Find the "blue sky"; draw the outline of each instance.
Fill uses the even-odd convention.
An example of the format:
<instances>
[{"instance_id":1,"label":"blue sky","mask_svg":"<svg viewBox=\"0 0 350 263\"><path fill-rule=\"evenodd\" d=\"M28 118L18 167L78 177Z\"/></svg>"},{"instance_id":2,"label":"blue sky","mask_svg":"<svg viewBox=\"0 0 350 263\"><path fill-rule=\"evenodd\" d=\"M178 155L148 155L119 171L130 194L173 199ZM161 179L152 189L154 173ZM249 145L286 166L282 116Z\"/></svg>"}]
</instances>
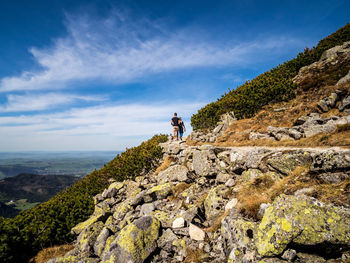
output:
<instances>
[{"instance_id":1,"label":"blue sky","mask_svg":"<svg viewBox=\"0 0 350 263\"><path fill-rule=\"evenodd\" d=\"M216 99L229 89L233 89L247 80L295 56L306 47L312 47L321 39L335 31L349 21L350 2L346 0L324 1L208 1L204 0L170 1L115 1L21 0L1 0L0 5L0 151L31 151L40 150L59 151L82 150L121 150L135 145L157 133L171 133L169 121L174 111L183 117L190 131L190 118L199 108Z\"/></svg>"}]
</instances>

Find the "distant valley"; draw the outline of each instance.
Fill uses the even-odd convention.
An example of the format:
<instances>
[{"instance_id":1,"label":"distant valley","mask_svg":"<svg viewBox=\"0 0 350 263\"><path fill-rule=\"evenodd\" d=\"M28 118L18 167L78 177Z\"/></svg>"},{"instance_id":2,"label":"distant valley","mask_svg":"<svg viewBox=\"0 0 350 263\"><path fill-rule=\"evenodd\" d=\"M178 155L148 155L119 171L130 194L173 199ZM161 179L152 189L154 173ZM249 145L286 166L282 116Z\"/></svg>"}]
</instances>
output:
<instances>
[{"instance_id":1,"label":"distant valley","mask_svg":"<svg viewBox=\"0 0 350 263\"><path fill-rule=\"evenodd\" d=\"M49 152L35 152L31 153L0 153L0 216L11 217L17 215L20 211L28 209L40 203L48 200L57 193L71 185L82 177L96 169L100 169L105 164L115 157L120 152L70 152L66 153L62 152L57 153Z\"/></svg>"},{"instance_id":2,"label":"distant valley","mask_svg":"<svg viewBox=\"0 0 350 263\"><path fill-rule=\"evenodd\" d=\"M2 178L15 176L21 173L42 174L68 175L83 176L91 172L95 169L98 169L115 157L120 151L111 152L38 152L12 153L0 152L0 179Z\"/></svg>"}]
</instances>

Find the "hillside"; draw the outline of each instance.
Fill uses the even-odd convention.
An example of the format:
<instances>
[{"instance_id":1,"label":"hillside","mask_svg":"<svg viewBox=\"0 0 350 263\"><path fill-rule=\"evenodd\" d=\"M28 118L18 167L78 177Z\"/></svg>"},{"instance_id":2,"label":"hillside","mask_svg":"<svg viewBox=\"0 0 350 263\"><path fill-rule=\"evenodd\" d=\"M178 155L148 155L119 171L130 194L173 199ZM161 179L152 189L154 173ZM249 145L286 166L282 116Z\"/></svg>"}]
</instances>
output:
<instances>
[{"instance_id":1,"label":"hillside","mask_svg":"<svg viewBox=\"0 0 350 263\"><path fill-rule=\"evenodd\" d=\"M65 175L48 175L26 174L19 174L19 175L12 177L7 178L0 180L0 201L6 203L11 201L15 204L17 209L23 210L28 208L39 203L47 201L57 193L60 192L74 183L79 179L78 177ZM6 217L6 214L0 213L0 216Z\"/></svg>"},{"instance_id":2,"label":"hillside","mask_svg":"<svg viewBox=\"0 0 350 263\"><path fill-rule=\"evenodd\" d=\"M225 96L218 102L205 107L193 119L193 125L197 130L186 143L167 141L167 136L156 136L148 141L119 155L102 169L94 172L46 202L22 213L13 219L0 219L0 262L24 262L41 248L72 242L72 250L64 255L55 255L49 262L153 262L257 262L261 263L286 262L347 262L350 257L350 202L349 197L350 153L345 140L349 130L349 104L350 95L347 76L348 66L347 58L350 24L320 42L316 48L305 51L296 58L264 74ZM318 141L326 143L324 148L290 147L287 142L296 143L314 136L327 136ZM280 119L273 122L277 115L268 115L273 112L281 114ZM335 137L340 147L331 147ZM259 147L246 146L253 142L263 146ZM240 125L247 121L247 127L238 130ZM267 111L266 121L258 121L264 118L263 111ZM238 143L240 147L233 147L229 144ZM198 123L210 124L201 128ZM339 50L333 53L328 48ZM300 100L300 96L305 96L305 101Z\"/></svg>"},{"instance_id":3,"label":"hillside","mask_svg":"<svg viewBox=\"0 0 350 263\"><path fill-rule=\"evenodd\" d=\"M148 263L182 262L275 263L298 262L303 263L326 262L350 262L350 69L350 41L324 50L317 59L302 67L294 74L288 76L295 91L294 96L269 101L276 90L272 87L257 95L256 101L268 98L267 102L245 116L235 110L219 115L219 121L209 130L194 131L185 142L169 140L160 144L164 154L162 163L157 169L122 182L112 182L105 190L94 197L94 212L87 220L73 227L72 232L76 238L70 251L52 256L48 263L77 262L121 262ZM337 43L338 32L327 39ZM276 82L268 82L267 87L274 86ZM253 83L265 81L258 77ZM290 94L286 89L279 94ZM250 108L241 108L244 112Z\"/></svg>"},{"instance_id":4,"label":"hillside","mask_svg":"<svg viewBox=\"0 0 350 263\"><path fill-rule=\"evenodd\" d=\"M11 206L4 204L6 203L0 202L0 216L5 217L12 217L16 216L19 212L20 211L16 209Z\"/></svg>"}]
</instances>

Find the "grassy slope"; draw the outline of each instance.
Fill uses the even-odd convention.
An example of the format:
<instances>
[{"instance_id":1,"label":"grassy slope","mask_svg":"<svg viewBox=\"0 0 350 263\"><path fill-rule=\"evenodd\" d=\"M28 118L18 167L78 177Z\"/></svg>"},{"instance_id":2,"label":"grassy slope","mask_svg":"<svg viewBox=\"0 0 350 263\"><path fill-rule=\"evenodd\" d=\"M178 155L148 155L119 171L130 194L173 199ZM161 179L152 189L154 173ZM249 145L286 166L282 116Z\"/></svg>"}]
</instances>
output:
<instances>
[{"instance_id":1,"label":"grassy slope","mask_svg":"<svg viewBox=\"0 0 350 263\"><path fill-rule=\"evenodd\" d=\"M305 49L304 52L299 53L297 57L262 74L240 86L236 89L224 94L220 99L205 106L192 116L191 120L191 124L194 130L204 130L213 128L219 120L221 115L232 110L239 119L252 117L264 106L270 103L277 102L288 101L294 98L296 86L293 84L292 79L298 72L301 67L308 65L316 61L318 61L324 51L334 46L342 44L346 41L350 41L350 22L334 33L320 41L317 46L311 49Z\"/></svg>"}]
</instances>

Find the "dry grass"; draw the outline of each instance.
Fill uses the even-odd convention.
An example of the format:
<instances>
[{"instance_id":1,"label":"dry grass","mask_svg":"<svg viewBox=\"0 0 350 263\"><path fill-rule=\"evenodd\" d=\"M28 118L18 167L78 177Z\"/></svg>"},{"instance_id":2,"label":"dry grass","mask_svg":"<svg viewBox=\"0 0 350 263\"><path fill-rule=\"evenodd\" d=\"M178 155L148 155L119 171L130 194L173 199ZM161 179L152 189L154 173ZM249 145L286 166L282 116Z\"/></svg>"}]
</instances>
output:
<instances>
[{"instance_id":1,"label":"dry grass","mask_svg":"<svg viewBox=\"0 0 350 263\"><path fill-rule=\"evenodd\" d=\"M350 179L347 179L340 183L336 184L319 184L314 187L314 190L310 195L325 203L332 203L336 205L350 207Z\"/></svg>"},{"instance_id":2,"label":"dry grass","mask_svg":"<svg viewBox=\"0 0 350 263\"><path fill-rule=\"evenodd\" d=\"M173 196L176 198L185 190L191 186L193 184L188 184L184 182L180 182L182 183L178 183L176 186L175 185L172 189Z\"/></svg>"},{"instance_id":3,"label":"dry grass","mask_svg":"<svg viewBox=\"0 0 350 263\"><path fill-rule=\"evenodd\" d=\"M174 160L174 158L170 156L167 156L161 165L156 169L155 174L158 174L163 171L167 169Z\"/></svg>"},{"instance_id":4,"label":"dry grass","mask_svg":"<svg viewBox=\"0 0 350 263\"><path fill-rule=\"evenodd\" d=\"M337 132L343 132L350 131L350 123L346 123L348 124L338 125L337 128Z\"/></svg>"},{"instance_id":5,"label":"dry grass","mask_svg":"<svg viewBox=\"0 0 350 263\"><path fill-rule=\"evenodd\" d=\"M203 254L203 251L200 249L196 249L186 248L186 257L184 261L182 262L187 263L198 263L203 262L202 258Z\"/></svg>"},{"instance_id":6,"label":"dry grass","mask_svg":"<svg viewBox=\"0 0 350 263\"><path fill-rule=\"evenodd\" d=\"M281 194L293 194L298 190L304 188L313 188L312 192L307 194L325 203L330 203L343 206L350 207L350 179L344 180L343 182L336 184L322 182L315 177L311 175L306 167L297 167L291 174L278 181L274 181L266 175L256 178L249 182L240 184L240 191L237 193L238 205L240 212L249 217L257 219L257 213L261 203L270 203Z\"/></svg>"},{"instance_id":7,"label":"dry grass","mask_svg":"<svg viewBox=\"0 0 350 263\"><path fill-rule=\"evenodd\" d=\"M296 119L307 114L317 111L317 102L321 99L329 95L337 89L347 93L350 89L350 82L341 86L327 86L317 89L311 89L299 95L294 99L288 102L277 103L267 105L253 117L248 119L243 119L236 121L226 130L224 135L220 137L214 145L221 146L266 146L277 147L281 146L292 147L315 147L336 146L350 148L350 134L349 129L339 129L335 132L327 135L325 138L325 134L320 134L307 138L303 138L299 140L285 140L281 141L267 140L249 140L249 134L251 131L260 132L266 132L267 126L282 127L292 127ZM335 115L341 116L344 114L335 109L321 115L327 117ZM198 145L205 144L187 140L188 145Z\"/></svg>"},{"instance_id":8,"label":"dry grass","mask_svg":"<svg viewBox=\"0 0 350 263\"><path fill-rule=\"evenodd\" d=\"M214 220L213 219L213 223L210 227L203 229L206 233L212 232L216 232L219 228L220 230L222 220L229 214L229 211L225 211L225 212Z\"/></svg>"},{"instance_id":9,"label":"dry grass","mask_svg":"<svg viewBox=\"0 0 350 263\"><path fill-rule=\"evenodd\" d=\"M195 206L200 207L202 206L204 202L208 195L208 191L203 193L202 194L197 200L195 203Z\"/></svg>"},{"instance_id":10,"label":"dry grass","mask_svg":"<svg viewBox=\"0 0 350 263\"><path fill-rule=\"evenodd\" d=\"M276 181L272 179L269 175L263 175L259 177L255 178L249 182L243 183L239 185L240 189L237 194L238 204L238 208L242 214L252 218L257 219L257 213L261 204L264 203L270 203L278 196L283 193L288 194L292 194L297 190L302 188L309 187L315 184L315 180L308 176L308 172L307 168L303 167L297 167L291 174L284 178L280 181Z\"/></svg>"},{"instance_id":11,"label":"dry grass","mask_svg":"<svg viewBox=\"0 0 350 263\"><path fill-rule=\"evenodd\" d=\"M64 245L47 248L44 249L39 252L38 253L35 257L30 260L31 263L45 263L49 260L57 257L61 257L74 248L74 246L72 245L66 244Z\"/></svg>"}]
</instances>

